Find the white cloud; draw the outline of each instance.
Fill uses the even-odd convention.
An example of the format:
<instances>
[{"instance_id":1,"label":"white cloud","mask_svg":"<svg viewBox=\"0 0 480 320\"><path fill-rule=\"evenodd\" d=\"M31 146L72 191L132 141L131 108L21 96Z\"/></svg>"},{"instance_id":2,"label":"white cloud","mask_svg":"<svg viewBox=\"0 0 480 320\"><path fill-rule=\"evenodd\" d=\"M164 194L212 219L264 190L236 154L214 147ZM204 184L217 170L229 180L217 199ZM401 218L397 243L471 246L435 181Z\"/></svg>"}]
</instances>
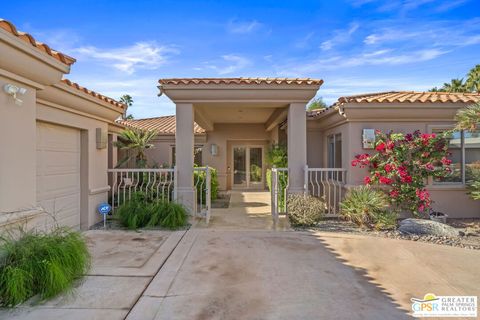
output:
<instances>
[{"instance_id":1,"label":"white cloud","mask_svg":"<svg viewBox=\"0 0 480 320\"><path fill-rule=\"evenodd\" d=\"M246 21L230 20L227 27L229 32L234 33L241 34L245 34L250 33L258 29L263 25L256 20Z\"/></svg>"},{"instance_id":2,"label":"white cloud","mask_svg":"<svg viewBox=\"0 0 480 320\"><path fill-rule=\"evenodd\" d=\"M215 63L206 63L206 68L216 70L217 74L222 75L231 74L243 69L250 65L251 65L251 61L245 57L239 55L231 54L221 56L223 62Z\"/></svg>"},{"instance_id":3,"label":"white cloud","mask_svg":"<svg viewBox=\"0 0 480 320\"><path fill-rule=\"evenodd\" d=\"M422 62L432 60L449 52L437 49L428 49L413 51L406 53L396 53L389 49L381 49L383 50L372 51L350 56L342 56L338 55L323 59L319 59L303 64L296 64L294 67L282 69L279 73L286 76L294 76L307 75L312 73L321 71L364 66L371 65L399 65Z\"/></svg>"},{"instance_id":4,"label":"white cloud","mask_svg":"<svg viewBox=\"0 0 480 320\"><path fill-rule=\"evenodd\" d=\"M344 30L338 30L334 31L334 36L328 40L325 41L321 43L320 48L324 51L326 51L331 49L336 45L348 42L350 40L353 33L358 30L359 26L359 24L355 22L354 22L350 24L348 29Z\"/></svg>"},{"instance_id":5,"label":"white cloud","mask_svg":"<svg viewBox=\"0 0 480 320\"><path fill-rule=\"evenodd\" d=\"M154 42L139 42L131 46L109 49L101 49L91 46L86 46L75 49L74 51L86 58L97 60L105 64L128 74L132 74L138 69L154 70L166 63L170 55L178 53L178 50L169 46L161 46Z\"/></svg>"}]
</instances>

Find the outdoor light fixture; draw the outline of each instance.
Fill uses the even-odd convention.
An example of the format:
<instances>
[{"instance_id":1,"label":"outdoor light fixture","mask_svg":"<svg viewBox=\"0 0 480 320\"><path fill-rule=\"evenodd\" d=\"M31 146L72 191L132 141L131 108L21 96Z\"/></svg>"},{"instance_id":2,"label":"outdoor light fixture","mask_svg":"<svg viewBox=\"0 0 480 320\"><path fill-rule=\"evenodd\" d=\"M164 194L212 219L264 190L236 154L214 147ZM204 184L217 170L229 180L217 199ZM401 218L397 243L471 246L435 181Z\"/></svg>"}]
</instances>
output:
<instances>
[{"instance_id":1,"label":"outdoor light fixture","mask_svg":"<svg viewBox=\"0 0 480 320\"><path fill-rule=\"evenodd\" d=\"M16 96L19 95L24 95L27 91L27 89L15 86L15 85L10 84L6 84L4 87L4 91L9 95L13 97L14 100L16 105L22 105L23 101Z\"/></svg>"},{"instance_id":2,"label":"outdoor light fixture","mask_svg":"<svg viewBox=\"0 0 480 320\"><path fill-rule=\"evenodd\" d=\"M218 154L218 145L214 144L211 144L210 147L210 151L212 156L217 156Z\"/></svg>"}]
</instances>

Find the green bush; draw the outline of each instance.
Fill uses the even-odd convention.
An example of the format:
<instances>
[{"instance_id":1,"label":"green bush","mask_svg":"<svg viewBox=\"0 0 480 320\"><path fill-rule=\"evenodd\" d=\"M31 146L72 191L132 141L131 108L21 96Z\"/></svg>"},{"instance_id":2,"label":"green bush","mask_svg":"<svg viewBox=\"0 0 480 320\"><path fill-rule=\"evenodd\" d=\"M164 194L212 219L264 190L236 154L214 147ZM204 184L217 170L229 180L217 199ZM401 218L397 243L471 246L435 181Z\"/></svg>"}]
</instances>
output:
<instances>
[{"instance_id":1,"label":"green bush","mask_svg":"<svg viewBox=\"0 0 480 320\"><path fill-rule=\"evenodd\" d=\"M0 248L0 306L9 307L14 306L25 301L31 297L38 294L41 299L47 299L71 288L75 280L79 279L88 271L90 264L90 256L85 241L80 233L63 228L58 228L49 233L24 232L19 239L9 238L2 238L2 244Z\"/></svg>"},{"instance_id":2,"label":"green bush","mask_svg":"<svg viewBox=\"0 0 480 320\"><path fill-rule=\"evenodd\" d=\"M289 194L287 200L287 208L288 218L292 226L307 227L316 225L320 219L321 219L325 209L325 205L323 201L318 198L311 196L305 196L301 194Z\"/></svg>"},{"instance_id":3,"label":"green bush","mask_svg":"<svg viewBox=\"0 0 480 320\"><path fill-rule=\"evenodd\" d=\"M383 191L372 188L369 186L358 186L349 190L341 204L341 215L348 220L353 222L362 227L380 229L390 229L396 227L397 214L388 210L389 204L389 200L387 196Z\"/></svg>"},{"instance_id":4,"label":"green bush","mask_svg":"<svg viewBox=\"0 0 480 320\"><path fill-rule=\"evenodd\" d=\"M137 192L132 195L131 199L127 201L118 207L116 214L121 225L130 229L136 229L144 227L162 227L170 229L175 229L186 226L188 219L188 215L186 209L181 205L177 203L158 200L147 195L145 193Z\"/></svg>"},{"instance_id":5,"label":"green bush","mask_svg":"<svg viewBox=\"0 0 480 320\"><path fill-rule=\"evenodd\" d=\"M209 167L211 174L211 201L213 201L217 199L218 195L218 188L219 186L217 170L215 168ZM205 185L206 181L206 175L205 171L199 171L195 170L194 173L194 185L197 186ZM206 203L206 195L205 190L200 190L200 188L197 188L196 193L197 191L197 198L200 202L200 198L202 201L202 203Z\"/></svg>"}]
</instances>

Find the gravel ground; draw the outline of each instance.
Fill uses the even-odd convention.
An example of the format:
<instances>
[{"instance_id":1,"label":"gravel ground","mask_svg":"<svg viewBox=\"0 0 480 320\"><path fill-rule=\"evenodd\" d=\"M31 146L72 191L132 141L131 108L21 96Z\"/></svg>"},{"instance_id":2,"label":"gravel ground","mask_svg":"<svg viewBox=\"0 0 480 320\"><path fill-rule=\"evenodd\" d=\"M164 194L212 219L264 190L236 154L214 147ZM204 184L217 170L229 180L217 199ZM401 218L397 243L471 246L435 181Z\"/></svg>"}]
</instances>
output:
<instances>
[{"instance_id":1,"label":"gravel ground","mask_svg":"<svg viewBox=\"0 0 480 320\"><path fill-rule=\"evenodd\" d=\"M427 235L418 235L402 234L397 230L379 231L362 229L350 222L342 220L332 219L327 220L322 220L313 230L325 232L338 232L359 234L399 239L427 242L436 244L454 246L469 249L480 250L480 219L451 219L446 223L459 230L459 231L462 236L454 237L446 237Z\"/></svg>"}]
</instances>

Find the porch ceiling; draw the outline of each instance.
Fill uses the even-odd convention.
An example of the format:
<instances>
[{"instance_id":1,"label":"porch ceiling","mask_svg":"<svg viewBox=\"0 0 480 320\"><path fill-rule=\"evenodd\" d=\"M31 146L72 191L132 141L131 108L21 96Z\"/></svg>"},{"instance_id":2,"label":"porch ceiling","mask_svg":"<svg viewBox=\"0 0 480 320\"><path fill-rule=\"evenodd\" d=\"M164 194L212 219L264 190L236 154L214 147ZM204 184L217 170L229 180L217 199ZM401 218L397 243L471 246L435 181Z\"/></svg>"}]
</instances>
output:
<instances>
[{"instance_id":1,"label":"porch ceiling","mask_svg":"<svg viewBox=\"0 0 480 320\"><path fill-rule=\"evenodd\" d=\"M196 116L196 121L203 122L197 118L204 118L213 124L218 123L266 123L278 109L286 108L288 106L284 104L247 104L235 103L229 104L221 103L203 104L194 104Z\"/></svg>"}]
</instances>

